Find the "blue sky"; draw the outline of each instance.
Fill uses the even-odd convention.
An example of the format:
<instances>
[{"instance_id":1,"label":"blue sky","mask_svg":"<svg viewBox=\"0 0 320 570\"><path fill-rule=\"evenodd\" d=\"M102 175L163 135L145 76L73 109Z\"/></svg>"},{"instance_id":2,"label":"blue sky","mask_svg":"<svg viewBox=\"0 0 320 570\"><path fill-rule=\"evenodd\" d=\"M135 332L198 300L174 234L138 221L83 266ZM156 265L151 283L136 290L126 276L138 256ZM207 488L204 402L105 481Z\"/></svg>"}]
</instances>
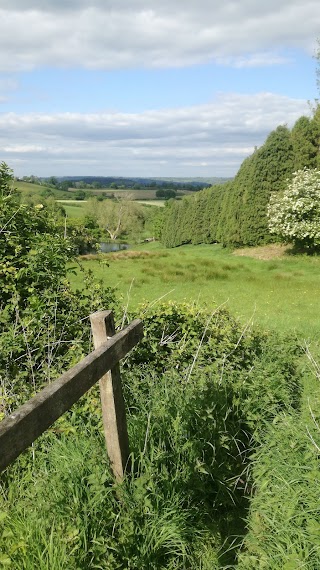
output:
<instances>
[{"instance_id":1,"label":"blue sky","mask_svg":"<svg viewBox=\"0 0 320 570\"><path fill-rule=\"evenodd\" d=\"M319 0L271 0L265 5L254 0L170 0L61 0L0 0L0 159L6 161L18 176L33 174L41 176L60 175L151 176L234 176L244 158L263 142L271 130L284 123L291 127L299 116L310 113L307 101L317 97L315 52L320 21Z\"/></svg>"}]
</instances>

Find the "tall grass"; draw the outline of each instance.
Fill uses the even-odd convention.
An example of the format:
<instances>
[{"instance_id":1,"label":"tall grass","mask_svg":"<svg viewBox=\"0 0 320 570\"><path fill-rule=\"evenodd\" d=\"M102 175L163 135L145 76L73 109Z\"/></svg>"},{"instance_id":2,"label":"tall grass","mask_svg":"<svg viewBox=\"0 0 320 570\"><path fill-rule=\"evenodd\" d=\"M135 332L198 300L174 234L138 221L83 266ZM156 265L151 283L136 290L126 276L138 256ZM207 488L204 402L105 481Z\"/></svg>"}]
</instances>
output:
<instances>
[{"instance_id":1,"label":"tall grass","mask_svg":"<svg viewBox=\"0 0 320 570\"><path fill-rule=\"evenodd\" d=\"M298 414L279 416L276 425L270 427L266 442L255 455L253 473L255 484L255 494L252 500L249 522L249 532L244 543L244 550L239 559L239 570L261 570L267 568L271 570L296 570L300 569L313 570L320 568L320 509L319 505L320 485L319 458L320 432L309 417L307 425Z\"/></svg>"},{"instance_id":2,"label":"tall grass","mask_svg":"<svg viewBox=\"0 0 320 570\"><path fill-rule=\"evenodd\" d=\"M139 256L132 258L133 251L124 252L121 257L111 254L107 257L109 267L99 264L98 260L87 260L86 265L98 276L104 279L106 283L116 286L126 300L129 287L130 291L129 308L136 308L141 301L152 301L165 295L168 300L197 302L210 308L216 304L226 303L231 312L245 323L254 313L254 322L268 329L296 333L307 339L316 339L319 335L319 319L318 300L320 292L319 272L320 268L320 259L303 256L288 256L273 260L262 260L245 257L238 257L217 245L185 246L171 250L164 250L157 244L149 244L144 246L139 246ZM81 277L74 276L74 284L81 286ZM142 254L149 252L146 257Z\"/></svg>"},{"instance_id":3,"label":"tall grass","mask_svg":"<svg viewBox=\"0 0 320 570\"><path fill-rule=\"evenodd\" d=\"M122 370L132 456L132 471L121 486L113 483L105 453L96 388L36 443L32 451L25 454L1 477L0 516L1 565L15 568L122 569L168 569L212 570L235 564L235 552L243 536L243 518L246 512L251 485L249 458L253 444L264 438L265 427L280 411L299 406L299 373L296 366L296 345L290 340L281 344L278 338L241 326L223 309L218 309L209 316L194 306L171 304L144 310L145 339L124 361Z\"/></svg>"},{"instance_id":4,"label":"tall grass","mask_svg":"<svg viewBox=\"0 0 320 570\"><path fill-rule=\"evenodd\" d=\"M312 382L296 339L257 329L252 324L253 319L265 324L262 309L266 310L270 329L276 328L316 338L318 329L316 308L318 259L301 257L264 261L236 257L216 246L187 247L168 252L153 244L141 252L123 252L102 258L110 261L110 266L89 258L86 264L111 284L122 283L124 296L134 277L128 310L142 317L145 324L145 339L124 361L122 369L132 455L132 471L121 486L114 484L105 453L97 391L96 387L53 427L0 478L0 567L80 570L95 569L161 569L216 570L224 568L286 570L320 568L319 515L318 499L320 490L319 467L320 443L317 389L318 367ZM190 297L196 301L192 305L160 302L136 309L142 298L156 299L172 290L168 297ZM230 316L224 308L240 301L242 324ZM198 301L205 295L208 309L200 309ZM305 398L301 405L302 376L305 380ZM289 308L294 303L301 309L299 313ZM287 320L281 319L280 301ZM219 298L224 307L215 308ZM245 519L249 531L245 538ZM310 395L315 399L307 405Z\"/></svg>"}]
</instances>

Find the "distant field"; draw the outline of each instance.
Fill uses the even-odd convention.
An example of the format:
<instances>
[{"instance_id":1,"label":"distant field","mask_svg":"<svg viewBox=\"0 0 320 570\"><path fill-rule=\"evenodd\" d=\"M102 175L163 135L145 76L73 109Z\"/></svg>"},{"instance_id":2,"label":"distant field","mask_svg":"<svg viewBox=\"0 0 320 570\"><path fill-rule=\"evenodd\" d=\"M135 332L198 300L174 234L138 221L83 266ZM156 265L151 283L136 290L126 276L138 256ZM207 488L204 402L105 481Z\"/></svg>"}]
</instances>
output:
<instances>
[{"instance_id":1,"label":"distant field","mask_svg":"<svg viewBox=\"0 0 320 570\"><path fill-rule=\"evenodd\" d=\"M274 329L285 332L296 332L306 338L320 339L320 278L320 257L290 256L268 260L263 260L236 256L217 245L185 246L170 250L163 249L157 242L137 247L126 252L108 254L109 267L96 260L85 261L84 266L90 269L108 285L116 287L122 295L124 304L129 303L129 308L134 307L144 300L153 302L163 296L167 299L185 300L206 305L210 308L222 304L245 323L251 319L265 328ZM80 287L82 283L82 276L71 277L74 285Z\"/></svg>"},{"instance_id":2,"label":"distant field","mask_svg":"<svg viewBox=\"0 0 320 570\"><path fill-rule=\"evenodd\" d=\"M58 202L61 203L61 204L66 212L67 216L71 218L80 218L85 216L87 203L86 201L78 201L74 200L66 201L59 200Z\"/></svg>"},{"instance_id":3,"label":"distant field","mask_svg":"<svg viewBox=\"0 0 320 570\"><path fill-rule=\"evenodd\" d=\"M130 188L117 189L109 188L103 188L99 189L94 189L96 190L88 189L84 189L85 192L91 192L92 194L99 195L105 192L107 195L122 196L127 193L133 200L144 199L148 200L151 199L156 199L156 189L140 189L138 190ZM69 189L70 197L71 199L73 194L78 191L77 189Z\"/></svg>"},{"instance_id":4,"label":"distant field","mask_svg":"<svg viewBox=\"0 0 320 570\"><path fill-rule=\"evenodd\" d=\"M14 186L17 190L21 192L23 199L23 196L35 198L41 200L46 199L42 195L43 192L47 190L50 191L55 198L67 198L69 193L55 189L54 189L45 185L40 185L27 182L18 180L14 182Z\"/></svg>"},{"instance_id":5,"label":"distant field","mask_svg":"<svg viewBox=\"0 0 320 570\"><path fill-rule=\"evenodd\" d=\"M80 206L81 206L81 204L87 203L87 200L76 200L60 199L62 200L57 200L55 201L64 204L76 204Z\"/></svg>"},{"instance_id":6,"label":"distant field","mask_svg":"<svg viewBox=\"0 0 320 570\"><path fill-rule=\"evenodd\" d=\"M138 203L149 206L158 206L163 207L165 204L165 200L136 200Z\"/></svg>"},{"instance_id":7,"label":"distant field","mask_svg":"<svg viewBox=\"0 0 320 570\"><path fill-rule=\"evenodd\" d=\"M144 189L136 190L132 189L128 188L129 189L115 189L117 190L111 189L106 189L107 193L112 193L116 196L120 196L124 194L125 193L129 194L132 199L135 200L155 200L156 198L156 190L158 189L150 189L142 190Z\"/></svg>"},{"instance_id":8,"label":"distant field","mask_svg":"<svg viewBox=\"0 0 320 570\"><path fill-rule=\"evenodd\" d=\"M89 192L93 195L100 195L104 193L110 196L112 194L116 197L122 197L126 194L133 200L148 204L163 206L164 200L156 198L156 194L157 188L153 189L138 189L127 188L121 189L103 188L101 189L86 189L83 191ZM49 190L54 193L56 199L60 202L68 202L76 203L80 201L74 199L74 194L79 191L76 189L70 189L69 192L56 190L47 186L34 184L22 181L16 181L15 186L19 191L25 194L37 196L40 196L44 190ZM194 192L190 191L185 191L180 193L188 195ZM61 201L59 198L61 195Z\"/></svg>"},{"instance_id":9,"label":"distant field","mask_svg":"<svg viewBox=\"0 0 320 570\"><path fill-rule=\"evenodd\" d=\"M28 182L20 181L20 180L14 182L14 187L16 188L20 191L26 193L36 194L40 194L43 190L47 189L48 187L40 185L33 184Z\"/></svg>"}]
</instances>

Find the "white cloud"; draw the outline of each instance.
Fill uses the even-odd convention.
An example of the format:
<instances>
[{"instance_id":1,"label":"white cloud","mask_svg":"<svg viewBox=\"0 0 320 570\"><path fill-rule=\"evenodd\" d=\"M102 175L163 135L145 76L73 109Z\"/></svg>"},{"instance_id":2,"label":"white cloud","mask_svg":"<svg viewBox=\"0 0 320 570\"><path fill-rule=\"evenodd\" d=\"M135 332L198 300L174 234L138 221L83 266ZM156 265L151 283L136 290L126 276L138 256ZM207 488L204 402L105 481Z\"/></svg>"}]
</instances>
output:
<instances>
[{"instance_id":1,"label":"white cloud","mask_svg":"<svg viewBox=\"0 0 320 570\"><path fill-rule=\"evenodd\" d=\"M290 58L285 56L281 56L271 51L269 52L254 53L237 57L236 56L230 57L224 57L216 59L218 64L239 68L262 67L286 64L291 62Z\"/></svg>"},{"instance_id":2,"label":"white cloud","mask_svg":"<svg viewBox=\"0 0 320 570\"><path fill-rule=\"evenodd\" d=\"M251 153L256 145L260 147L271 130L284 123L292 126L298 117L309 112L305 101L267 93L254 95L221 94L211 103L191 107L130 113L104 113L88 114L72 113L44 114L34 113L26 114L8 113L0 115L0 157L16 170L16 174L61 175L144 175L191 176L196 174L206 176L233 176L244 158Z\"/></svg>"},{"instance_id":3,"label":"white cloud","mask_svg":"<svg viewBox=\"0 0 320 570\"><path fill-rule=\"evenodd\" d=\"M10 0L0 2L0 69L7 71L29 70L40 66L81 67L97 69L105 69L139 67L165 67L189 65L212 61L221 61L238 67L280 64L287 61L282 49L297 47L302 48L311 53L320 30L320 13L318 0L271 0L265 3L254 0L233 1L195 0L160 0L109 0Z\"/></svg>"}]
</instances>

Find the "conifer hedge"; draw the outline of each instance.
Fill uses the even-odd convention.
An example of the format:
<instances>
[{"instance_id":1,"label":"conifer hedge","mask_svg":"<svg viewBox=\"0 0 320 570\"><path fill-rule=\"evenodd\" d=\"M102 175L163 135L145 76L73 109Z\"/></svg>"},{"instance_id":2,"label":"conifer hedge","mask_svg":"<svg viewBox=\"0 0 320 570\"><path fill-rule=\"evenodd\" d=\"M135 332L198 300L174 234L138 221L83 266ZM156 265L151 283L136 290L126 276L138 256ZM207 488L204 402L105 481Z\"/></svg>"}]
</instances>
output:
<instances>
[{"instance_id":1,"label":"conifer hedge","mask_svg":"<svg viewBox=\"0 0 320 570\"><path fill-rule=\"evenodd\" d=\"M171 200L166 207L161 234L161 241L167 247L174 247L188 243L196 244L205 243L221 243L226 246L257 245L275 240L268 231L267 208L272 193L283 191L297 168L314 167L319 161L320 122L315 112L314 118L300 117L291 131L285 126L280 126L269 135L262 147L255 150L253 154L244 160L235 178L230 182L211 187L179 201Z\"/></svg>"}]
</instances>

